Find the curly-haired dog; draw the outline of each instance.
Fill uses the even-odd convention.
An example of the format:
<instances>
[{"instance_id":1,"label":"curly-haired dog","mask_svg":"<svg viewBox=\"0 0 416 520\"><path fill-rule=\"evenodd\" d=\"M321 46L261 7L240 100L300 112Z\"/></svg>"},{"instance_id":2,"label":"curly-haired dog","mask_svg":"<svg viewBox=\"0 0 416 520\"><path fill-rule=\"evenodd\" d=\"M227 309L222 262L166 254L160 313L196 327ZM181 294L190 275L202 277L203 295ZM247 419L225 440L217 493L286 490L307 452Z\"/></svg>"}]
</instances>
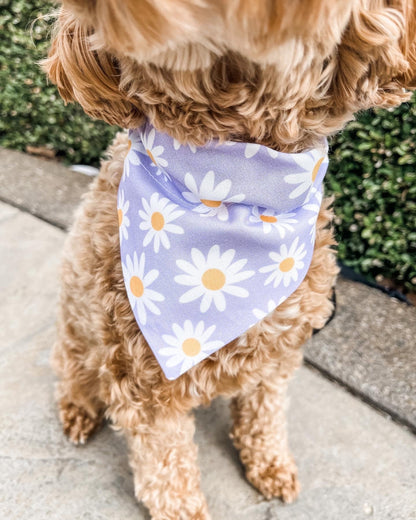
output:
<instances>
[{"instance_id":1,"label":"curly-haired dog","mask_svg":"<svg viewBox=\"0 0 416 520\"><path fill-rule=\"evenodd\" d=\"M90 116L130 129L139 129L146 120L161 135L168 135L180 146L185 144L201 149L209 142L256 143L289 155L320 147L323 139L341 129L356 111L374 106L392 107L410 98L406 90L414 87L416 14L412 0L177 0L64 0L45 69L65 100L79 102ZM105 416L124 431L129 442L137 498L145 503L154 519L181 520L209 518L205 499L200 490L192 409L220 395L232 397L233 439L251 483L267 497L280 497L288 503L295 499L299 490L296 468L288 447L283 406L287 381L301 361L301 348L314 329L322 327L332 311L330 297L337 270L334 256L329 201L323 201L317 221L314 251L307 274L291 295L265 318L174 380L167 379L137 324L124 283L120 253L117 207L117 194L129 145L127 136L119 134L110 150L111 159L103 163L100 173L83 202L65 248L58 339L54 349L54 365L61 378L59 386L60 414L65 432L74 443L84 443ZM135 292L140 295L144 288L136 281Z\"/></svg>"}]
</instances>

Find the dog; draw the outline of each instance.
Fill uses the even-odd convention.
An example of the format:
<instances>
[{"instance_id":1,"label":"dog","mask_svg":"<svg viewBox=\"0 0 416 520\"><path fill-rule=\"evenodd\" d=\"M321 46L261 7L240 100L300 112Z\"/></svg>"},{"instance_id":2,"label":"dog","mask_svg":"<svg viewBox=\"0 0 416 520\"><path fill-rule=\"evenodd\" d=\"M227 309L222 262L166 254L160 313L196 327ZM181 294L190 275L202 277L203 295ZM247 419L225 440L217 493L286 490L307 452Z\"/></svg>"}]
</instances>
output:
<instances>
[{"instance_id":1,"label":"dog","mask_svg":"<svg viewBox=\"0 0 416 520\"><path fill-rule=\"evenodd\" d=\"M321 147L323 139L341 130L357 111L373 107L393 107L409 99L409 91L415 87L415 2L410 0L229 0L99 0L63 0L49 55L43 66L66 102L77 101L91 117L135 131L146 126L180 146L203 150L211 143L252 144L284 154L299 154ZM279 497L286 503L295 500L299 491L296 467L288 447L284 410L285 391L290 376L302 361L302 346L315 330L323 327L332 311L331 296L337 273L330 201L324 198L314 225L316 234L312 256L306 274L290 295L253 325L174 379L165 375L136 319L124 280L117 209L124 211L117 194L131 143L127 134L119 134L110 148L110 159L103 162L100 173L85 197L64 249L57 341L53 350L53 365L59 376L59 409L64 431L73 443L84 443L106 416L128 439L136 495L147 507L154 520L208 520L207 503L200 489L192 409L219 396L231 397L232 438L249 480L266 498ZM144 248L137 245L137 262ZM199 308L196 301L188 309Z\"/></svg>"}]
</instances>

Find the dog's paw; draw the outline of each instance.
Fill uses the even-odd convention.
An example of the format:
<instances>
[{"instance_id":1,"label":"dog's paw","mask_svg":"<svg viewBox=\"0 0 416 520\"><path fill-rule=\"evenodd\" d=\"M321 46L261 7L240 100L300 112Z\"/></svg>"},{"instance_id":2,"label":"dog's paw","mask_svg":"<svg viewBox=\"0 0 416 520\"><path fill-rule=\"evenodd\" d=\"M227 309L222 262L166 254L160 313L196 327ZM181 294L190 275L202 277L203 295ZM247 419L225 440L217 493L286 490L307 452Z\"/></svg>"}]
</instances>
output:
<instances>
[{"instance_id":1,"label":"dog's paw","mask_svg":"<svg viewBox=\"0 0 416 520\"><path fill-rule=\"evenodd\" d=\"M84 444L91 435L98 427L101 424L102 418L101 414L94 418L89 415L85 410L71 403L65 403L61 402L60 415L60 419L62 423L64 432L73 444Z\"/></svg>"},{"instance_id":2,"label":"dog's paw","mask_svg":"<svg viewBox=\"0 0 416 520\"><path fill-rule=\"evenodd\" d=\"M252 465L247 469L247 479L268 499L275 497L281 498L286 503L292 503L297 497L300 490L300 485L297 476L297 469L293 459L283 463L275 459L266 464Z\"/></svg>"}]
</instances>

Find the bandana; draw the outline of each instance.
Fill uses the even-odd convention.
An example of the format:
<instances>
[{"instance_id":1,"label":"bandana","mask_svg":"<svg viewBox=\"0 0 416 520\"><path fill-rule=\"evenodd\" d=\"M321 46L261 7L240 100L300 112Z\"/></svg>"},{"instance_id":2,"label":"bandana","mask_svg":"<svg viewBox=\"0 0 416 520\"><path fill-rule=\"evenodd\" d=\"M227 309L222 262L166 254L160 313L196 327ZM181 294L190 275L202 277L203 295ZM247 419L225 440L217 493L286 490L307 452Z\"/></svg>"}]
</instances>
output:
<instances>
[{"instance_id":1,"label":"bandana","mask_svg":"<svg viewBox=\"0 0 416 520\"><path fill-rule=\"evenodd\" d=\"M322 183L328 164L326 140L321 148L293 154L282 153L258 144L213 141L202 147L183 145L168 135L158 132L149 122L129 133L129 151L125 160L123 176L118 191L118 211L121 257L124 280L131 308L142 332L167 378L174 379L240 335L272 311L294 292L306 275L311 261L315 238L316 222L322 199Z\"/></svg>"}]
</instances>

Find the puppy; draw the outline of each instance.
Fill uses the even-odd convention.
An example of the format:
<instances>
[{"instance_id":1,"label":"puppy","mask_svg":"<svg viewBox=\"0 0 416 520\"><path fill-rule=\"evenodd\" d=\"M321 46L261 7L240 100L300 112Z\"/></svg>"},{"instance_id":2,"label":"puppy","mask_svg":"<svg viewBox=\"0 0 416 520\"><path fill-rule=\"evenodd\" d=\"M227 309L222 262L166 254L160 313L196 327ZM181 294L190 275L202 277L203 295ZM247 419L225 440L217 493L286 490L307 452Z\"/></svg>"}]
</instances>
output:
<instances>
[{"instance_id":1,"label":"puppy","mask_svg":"<svg viewBox=\"0 0 416 520\"><path fill-rule=\"evenodd\" d=\"M156 182L175 181L155 151L156 139L165 139L180 151L177 168L186 151L188 159L213 146L221 150L260 149L265 156L277 151L291 157L324 147L322 140L340 130L356 111L375 106L391 108L410 98L406 90L415 87L415 8L413 0L232 0L226 3L219 0L99 0L64 0L45 68L64 100L80 102L87 114L131 130L130 137L119 135L84 201L66 243L62 271L62 289L57 340L53 353L53 364L59 376L59 409L64 431L74 443L83 443L106 417L127 436L137 498L146 504L153 519L170 520L209 519L207 504L200 490L192 409L219 396L232 397L233 438L250 482L267 498L280 497L286 502L294 501L299 491L296 468L288 447L283 406L287 381L302 359L301 348L314 329L320 329L333 311L330 296L337 272L329 201L314 200L319 212L311 230L314 246L309 261L301 250L298 258L307 268L291 293L271 298L274 309L268 308L268 297L264 296L262 319L227 341L228 326L216 327L224 341L195 364L175 361L181 373L170 377L155 355L161 351L150 342L150 323L141 321L138 299L145 288L126 283L127 256L123 255L123 232L118 233L124 217L146 211L139 196L128 208L120 184L135 177L137 171L149 171ZM129 257L131 269L146 269L141 259L156 254L156 240L146 246L137 240ZM199 214L188 196L186 210L197 221L216 222L222 230L219 213ZM192 198L201 187L208 168L183 179ZM181 332L188 317L203 310L198 299L181 308ZM170 321L144 306L154 329L169 330ZM215 199L230 216L240 208L237 200ZM267 284L262 282L253 298L275 287L276 276ZM233 183L245 181L246 171L234 172ZM234 310L228 315L231 329L238 320ZM276 254L282 253L280 237L276 234ZM131 222L127 230L132 237L138 230ZM273 215L258 210L257 217L268 216L271 225ZM150 278L161 275L161 263ZM222 248L231 259L233 248ZM227 303L239 295L225 295ZM160 252L168 249L161 238ZM219 182L219 177L210 178L211 185ZM208 249L199 254L207 261ZM252 295L239 299L251 302ZM184 360L195 354L188 350Z\"/></svg>"}]
</instances>

